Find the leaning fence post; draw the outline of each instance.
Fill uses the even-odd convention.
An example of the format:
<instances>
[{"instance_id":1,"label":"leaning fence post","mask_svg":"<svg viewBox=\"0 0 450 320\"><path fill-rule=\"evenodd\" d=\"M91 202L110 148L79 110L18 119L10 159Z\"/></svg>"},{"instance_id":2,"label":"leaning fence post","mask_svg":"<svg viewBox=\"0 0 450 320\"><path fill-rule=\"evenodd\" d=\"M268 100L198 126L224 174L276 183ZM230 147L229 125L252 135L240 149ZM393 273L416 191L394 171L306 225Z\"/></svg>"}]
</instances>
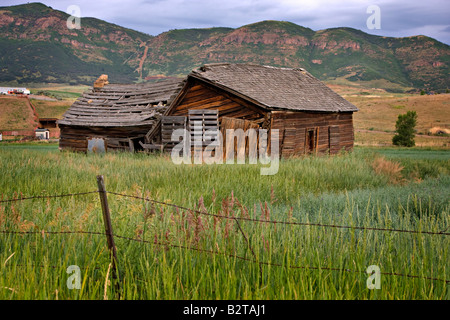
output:
<instances>
[{"instance_id":1,"label":"leaning fence post","mask_svg":"<svg viewBox=\"0 0 450 320\"><path fill-rule=\"evenodd\" d=\"M105 187L104 180L102 175L98 175L97 178L98 188L102 209L105 232L107 238L108 248L110 252L110 256L112 256L112 278L113 278L120 298L119 292L120 288L119 284L117 281L117 274L118 272L116 264L117 260L117 256L116 247L114 241L113 232L111 223L109 207L107 199L107 193Z\"/></svg>"}]
</instances>

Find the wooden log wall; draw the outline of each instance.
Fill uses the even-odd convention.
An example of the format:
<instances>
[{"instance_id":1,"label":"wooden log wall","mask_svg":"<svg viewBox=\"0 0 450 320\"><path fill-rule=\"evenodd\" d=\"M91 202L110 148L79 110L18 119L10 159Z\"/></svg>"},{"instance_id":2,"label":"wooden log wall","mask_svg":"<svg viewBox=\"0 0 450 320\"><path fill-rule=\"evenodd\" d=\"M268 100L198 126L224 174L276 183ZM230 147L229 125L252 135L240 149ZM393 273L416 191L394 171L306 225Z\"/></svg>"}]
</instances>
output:
<instances>
[{"instance_id":1,"label":"wooden log wall","mask_svg":"<svg viewBox=\"0 0 450 320\"><path fill-rule=\"evenodd\" d=\"M188 111L198 109L215 109L219 111L219 121L223 116L263 122L265 120L266 112L255 106L241 99L209 85L198 81L193 81L184 93L184 96L176 104L169 114L176 116L188 116Z\"/></svg>"},{"instance_id":2,"label":"wooden log wall","mask_svg":"<svg viewBox=\"0 0 450 320\"><path fill-rule=\"evenodd\" d=\"M283 157L306 154L309 150L308 131L313 131L314 137L314 153L324 153L329 152L334 155L343 148L347 150L353 148L354 137L352 113L320 113L298 112L273 111L271 116L272 118L271 129L278 129L280 141L280 152Z\"/></svg>"},{"instance_id":3,"label":"wooden log wall","mask_svg":"<svg viewBox=\"0 0 450 320\"><path fill-rule=\"evenodd\" d=\"M104 138L107 142L107 150L123 150L130 151L130 139L144 139L145 134L151 129L151 125L130 127L84 127L60 125L60 135L59 148L64 149L82 152L86 152L88 144L87 139L90 138Z\"/></svg>"}]
</instances>

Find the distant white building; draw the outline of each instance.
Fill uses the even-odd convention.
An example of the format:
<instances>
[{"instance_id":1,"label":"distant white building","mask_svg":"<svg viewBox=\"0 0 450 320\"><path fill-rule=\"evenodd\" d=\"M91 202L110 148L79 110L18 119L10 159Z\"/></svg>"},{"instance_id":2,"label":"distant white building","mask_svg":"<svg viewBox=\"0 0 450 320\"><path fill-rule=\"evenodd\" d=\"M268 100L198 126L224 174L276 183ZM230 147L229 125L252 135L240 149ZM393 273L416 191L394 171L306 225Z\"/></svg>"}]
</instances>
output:
<instances>
[{"instance_id":1,"label":"distant white building","mask_svg":"<svg viewBox=\"0 0 450 320\"><path fill-rule=\"evenodd\" d=\"M50 133L48 129L39 128L35 130L35 133L36 137L42 140L48 140L50 136Z\"/></svg>"},{"instance_id":2,"label":"distant white building","mask_svg":"<svg viewBox=\"0 0 450 320\"><path fill-rule=\"evenodd\" d=\"M28 95L30 94L30 90L26 89L28 88L18 87L0 87L0 94L4 95L13 94L23 94Z\"/></svg>"}]
</instances>

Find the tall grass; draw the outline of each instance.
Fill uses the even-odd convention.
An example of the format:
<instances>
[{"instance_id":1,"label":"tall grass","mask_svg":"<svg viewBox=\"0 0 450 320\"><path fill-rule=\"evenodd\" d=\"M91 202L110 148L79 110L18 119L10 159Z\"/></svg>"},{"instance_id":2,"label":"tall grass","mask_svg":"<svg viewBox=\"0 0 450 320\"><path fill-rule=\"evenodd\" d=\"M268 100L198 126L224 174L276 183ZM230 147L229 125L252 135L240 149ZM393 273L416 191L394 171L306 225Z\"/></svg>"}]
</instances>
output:
<instances>
[{"instance_id":1,"label":"tall grass","mask_svg":"<svg viewBox=\"0 0 450 320\"><path fill-rule=\"evenodd\" d=\"M279 199L285 201L297 200L302 192L316 192L350 190L359 188L383 186L389 182L389 177L375 174L369 162L365 161L363 154L349 154L333 157L307 157L303 159L293 159L283 161L277 174L272 176L260 176L261 165L176 165L171 162L169 157L151 156L139 154L113 153L97 156L63 152L37 153L33 149L16 147L11 150L1 148L1 168L5 173L0 184L1 192L7 196L19 191L25 194L36 194L44 191L53 194L96 189L95 175L104 174L109 191L119 192L126 191L133 192L138 188L150 191L153 197L172 200L184 204L193 204L203 195L212 193L213 189L218 197L223 198L229 195L232 191L249 203L270 199L271 189L276 190ZM44 148L41 144L38 149Z\"/></svg>"},{"instance_id":2,"label":"tall grass","mask_svg":"<svg viewBox=\"0 0 450 320\"><path fill-rule=\"evenodd\" d=\"M123 299L448 299L448 286L445 282L423 278L449 279L449 236L300 225L290 225L240 221L241 230L234 220L209 216L135 199L108 194L114 234L142 241L116 237L121 295ZM418 178L402 171L403 183L392 183L390 175L373 169L375 154L365 149L333 157L309 157L281 161L279 174L260 177L258 165L175 165L166 157L124 154L84 155L54 151L44 152L28 147L0 148L0 194L4 197L63 194L96 190L96 174L105 175L106 190L159 200L223 216L273 220L302 223L439 232L449 226L449 206L450 178L445 172L449 161L445 159L432 160L438 171ZM29 234L0 234L0 299L116 299L110 267L110 259L104 236L92 234L47 234L51 231L81 231L104 232L98 195L31 200L0 204L0 230L38 232ZM381 290L368 290L366 284L368 275L364 272L370 264L379 266L382 273ZM78 265L82 272L82 289L68 290L66 283L69 276L66 272L68 265Z\"/></svg>"}]
</instances>

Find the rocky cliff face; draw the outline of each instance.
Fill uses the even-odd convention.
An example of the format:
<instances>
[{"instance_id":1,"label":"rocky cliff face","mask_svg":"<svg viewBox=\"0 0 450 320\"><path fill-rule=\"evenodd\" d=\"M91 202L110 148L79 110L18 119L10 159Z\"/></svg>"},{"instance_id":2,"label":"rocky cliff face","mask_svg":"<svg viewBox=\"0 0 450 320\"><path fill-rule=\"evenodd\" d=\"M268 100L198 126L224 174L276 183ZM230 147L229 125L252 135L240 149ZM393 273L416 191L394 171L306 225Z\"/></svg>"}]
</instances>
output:
<instances>
[{"instance_id":1,"label":"rocky cliff face","mask_svg":"<svg viewBox=\"0 0 450 320\"><path fill-rule=\"evenodd\" d=\"M342 78L372 85L383 82L387 88L413 87L418 88L445 89L450 85L448 76L450 51L449 46L427 37L421 36L405 38L393 38L373 36L352 28L334 28L315 32L289 22L264 21L236 29L210 29L210 34L202 40L192 37L193 30L179 30L163 33L149 41L149 58L143 66L147 74L186 74L193 68L204 63L239 62L265 64L283 67L303 67L322 80ZM183 32L189 32L189 36L183 37Z\"/></svg>"},{"instance_id":2,"label":"rocky cliff face","mask_svg":"<svg viewBox=\"0 0 450 320\"><path fill-rule=\"evenodd\" d=\"M322 80L343 79L369 84L383 83L390 87L444 89L449 87L450 47L433 39L422 36L403 38L392 38L375 36L350 28L337 28L315 31L288 22L264 21L235 29L225 28L171 30L154 37L91 18L83 18L81 30L67 29L66 22L68 15L41 4L30 4L18 6L0 8L0 59L2 71L0 81L50 81L91 83L100 73L108 73L113 82L128 82L142 78L152 79L163 76L180 76L205 63L235 62L253 63L286 67L303 67Z\"/></svg>"}]
</instances>

